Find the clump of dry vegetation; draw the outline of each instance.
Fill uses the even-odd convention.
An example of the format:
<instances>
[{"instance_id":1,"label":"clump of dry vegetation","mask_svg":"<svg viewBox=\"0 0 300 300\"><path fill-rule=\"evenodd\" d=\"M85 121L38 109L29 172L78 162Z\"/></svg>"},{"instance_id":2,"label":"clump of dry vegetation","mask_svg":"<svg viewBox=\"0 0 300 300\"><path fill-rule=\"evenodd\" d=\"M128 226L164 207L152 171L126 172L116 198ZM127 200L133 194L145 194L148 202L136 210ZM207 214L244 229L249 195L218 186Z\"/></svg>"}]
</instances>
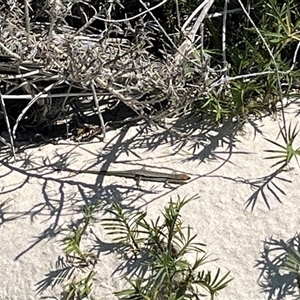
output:
<instances>
[{"instance_id":1,"label":"clump of dry vegetation","mask_svg":"<svg viewBox=\"0 0 300 300\"><path fill-rule=\"evenodd\" d=\"M139 2L144 12L128 13L129 4L125 6L120 2L108 1L36 1L35 2L11 0L3 4L0 9L1 26L0 41L0 53L1 57L0 68L2 113L0 117L1 126L6 126L11 140L1 137L2 142L13 148L16 140L28 138L29 131L33 142L39 132L43 134L45 139L55 128L60 135L69 135L69 128L85 127L90 122L98 126L98 130L104 137L107 123L102 114L119 106L131 117L143 118L150 122L159 123L163 118L177 115L188 109L205 91L205 85L217 76L208 71L207 59L193 45L197 32L212 1L207 1L200 13L189 35L181 38L178 32L174 38L179 42L174 44L152 12L163 9L165 0L150 9L143 1ZM186 26L191 26L191 20L187 20ZM63 120L65 125L58 128Z\"/></svg>"}]
</instances>

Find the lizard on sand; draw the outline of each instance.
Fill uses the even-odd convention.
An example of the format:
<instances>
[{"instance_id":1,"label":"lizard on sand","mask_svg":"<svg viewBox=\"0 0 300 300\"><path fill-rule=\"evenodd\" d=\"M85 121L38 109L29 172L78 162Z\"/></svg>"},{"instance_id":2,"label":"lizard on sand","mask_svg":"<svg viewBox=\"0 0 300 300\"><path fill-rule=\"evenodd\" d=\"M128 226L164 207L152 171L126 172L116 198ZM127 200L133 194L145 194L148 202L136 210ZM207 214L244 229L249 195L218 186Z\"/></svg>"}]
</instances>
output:
<instances>
[{"instance_id":1,"label":"lizard on sand","mask_svg":"<svg viewBox=\"0 0 300 300\"><path fill-rule=\"evenodd\" d=\"M95 170L77 170L69 168L55 168L54 171L63 171L70 172L78 174L83 173L95 174L100 175L113 176L129 178L135 179L138 187L141 180L146 181L164 182L166 186L170 183L177 184L185 184L191 177L184 173L169 173L154 171L149 171L144 169L128 170L121 171Z\"/></svg>"}]
</instances>

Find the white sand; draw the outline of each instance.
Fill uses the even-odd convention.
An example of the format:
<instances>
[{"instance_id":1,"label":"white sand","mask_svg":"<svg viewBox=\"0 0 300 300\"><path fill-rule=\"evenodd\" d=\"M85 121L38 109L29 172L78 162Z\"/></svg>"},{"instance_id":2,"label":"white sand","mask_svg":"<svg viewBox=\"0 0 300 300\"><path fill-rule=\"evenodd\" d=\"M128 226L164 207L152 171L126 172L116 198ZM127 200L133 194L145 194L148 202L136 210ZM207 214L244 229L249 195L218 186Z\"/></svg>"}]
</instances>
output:
<instances>
[{"instance_id":1,"label":"white sand","mask_svg":"<svg viewBox=\"0 0 300 300\"><path fill-rule=\"evenodd\" d=\"M299 168L294 160L290 170L279 175L289 182L274 178L255 198L256 189L251 188L250 183L255 181L261 186L261 178L270 175L275 169L271 169L272 161L263 159L269 154L262 151L274 147L265 140L263 136L276 140L278 133L278 122L269 118L254 122L263 135L256 131L249 123L235 136L228 127L217 132L206 133L206 141L200 131L191 130L189 134L192 140L185 142L156 129L152 132L139 134L136 128L108 132L105 142L97 142L86 145L77 145L65 142L26 150L18 155L18 162L14 164L8 158L8 153L1 152L0 181L0 300L22 300L58 297L62 287L57 286L53 289L47 289L41 294L36 294L37 285L50 271L54 271L57 259L63 255L61 240L64 236L61 231L72 221L77 222L82 216L80 209L83 204L100 199L106 203L114 199L137 209L147 210L149 218L156 218L171 198L199 195L198 199L188 204L183 210L183 221L193 227L193 232L198 234L197 241L207 244L206 251L211 254L211 259L219 259L203 266L207 269L221 268L222 275L229 270L234 279L219 295L218 299L246 300L271 299L293 299L289 294L298 292L292 277L278 268L283 260L273 260L282 253L285 243L299 231L299 205L300 185ZM137 188L131 179L83 174L68 178L69 173L54 173L47 167L36 169L50 163L56 165L60 162L68 162L70 167L77 169L89 166L95 169L104 168L122 170L144 166L188 172L194 178L191 182L175 190L165 189L161 183L141 182L141 188ZM117 299L112 293L124 287L118 273L112 275L119 264L115 254L110 254L106 251L101 253L96 267L97 273L93 288L93 299ZM99 222L93 225L93 231L102 242L110 242ZM287 109L287 117L296 123L297 105ZM95 237L90 231L86 238L95 244ZM251 206L246 209L246 201L252 197ZM274 241L268 250L264 241ZM96 216L102 218L100 211ZM264 269L263 277L259 276ZM263 194L269 206L265 203ZM275 197L280 197L281 203Z\"/></svg>"}]
</instances>

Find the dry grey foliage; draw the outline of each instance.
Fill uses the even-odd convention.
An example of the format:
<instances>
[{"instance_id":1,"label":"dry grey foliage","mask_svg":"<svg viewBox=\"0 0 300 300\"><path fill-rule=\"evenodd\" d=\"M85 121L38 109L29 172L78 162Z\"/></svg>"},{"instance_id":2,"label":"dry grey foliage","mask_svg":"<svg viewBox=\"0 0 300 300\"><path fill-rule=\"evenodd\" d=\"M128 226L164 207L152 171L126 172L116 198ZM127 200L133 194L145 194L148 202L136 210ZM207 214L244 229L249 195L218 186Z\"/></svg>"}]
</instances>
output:
<instances>
[{"instance_id":1,"label":"dry grey foliage","mask_svg":"<svg viewBox=\"0 0 300 300\"><path fill-rule=\"evenodd\" d=\"M74 112L74 103L92 99L98 115L103 134L105 134L105 123L101 112L105 109L109 109L120 101L135 112L137 116L145 118L150 122L159 122L166 117L173 117L189 109L192 103L203 94L208 83L214 81L217 75L208 69L208 61L200 50L194 46L195 33L201 25L205 15L212 4L213 0L204 1L196 12L197 19L194 26L190 25L193 19L189 19L183 28L190 28L190 33L177 47L166 33L153 14L153 10L166 2L165 0L153 7L148 7L140 0L146 10L130 19L139 19L138 27L132 28L128 19L112 20L111 13L120 3L110 1L96 8L84 1L75 2L60 0L37 1L34 9L29 1L8 0L0 6L0 87L2 107L21 107L21 112L16 116L14 122L7 123L14 127L6 129L10 133L12 148L21 121L37 126L41 124L53 124L59 120L69 120L68 112ZM173 53L161 50L160 59L148 51L155 39L156 32L162 32L175 48ZM67 25L67 17L72 16L72 8L76 2L80 9L87 7L92 14L88 15L85 10L81 10L81 21L84 20L84 25L80 29ZM105 28L95 33L93 21L101 21ZM34 17L39 14L45 14L48 21L37 23ZM149 13L153 22L143 22L143 18ZM2 115L8 118L6 110L2 108ZM123 38L111 38L113 33ZM45 3L43 7L38 7L39 3Z\"/></svg>"}]
</instances>

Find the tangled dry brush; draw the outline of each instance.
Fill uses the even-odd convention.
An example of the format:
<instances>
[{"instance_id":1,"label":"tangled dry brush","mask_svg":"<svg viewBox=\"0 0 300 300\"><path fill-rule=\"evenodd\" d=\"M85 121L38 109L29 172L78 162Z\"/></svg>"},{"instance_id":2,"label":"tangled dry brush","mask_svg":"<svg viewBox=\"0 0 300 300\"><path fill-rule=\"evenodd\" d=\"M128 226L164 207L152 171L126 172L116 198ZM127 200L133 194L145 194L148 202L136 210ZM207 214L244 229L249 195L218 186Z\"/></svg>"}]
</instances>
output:
<instances>
[{"instance_id":1,"label":"tangled dry brush","mask_svg":"<svg viewBox=\"0 0 300 300\"><path fill-rule=\"evenodd\" d=\"M0 6L0 73L1 109L0 120L2 136L1 141L11 148L30 128L52 128L62 121L68 124L75 118L77 123L85 123L90 115L95 115L103 136L107 121L104 116L106 111L111 111L119 105L131 112L131 116L144 118L149 122L159 122L164 118L180 114L189 109L195 100L205 93L208 82L213 82L216 76L208 66L208 61L202 51L201 38L196 34L202 26L204 18L213 1L204 1L193 16L188 16L181 32L167 33L156 17L155 12L160 11L166 0L152 7L139 0L141 9L132 16L122 12L127 10L119 1L74 1L60 0L46 1L8 0Z\"/></svg>"}]
</instances>

